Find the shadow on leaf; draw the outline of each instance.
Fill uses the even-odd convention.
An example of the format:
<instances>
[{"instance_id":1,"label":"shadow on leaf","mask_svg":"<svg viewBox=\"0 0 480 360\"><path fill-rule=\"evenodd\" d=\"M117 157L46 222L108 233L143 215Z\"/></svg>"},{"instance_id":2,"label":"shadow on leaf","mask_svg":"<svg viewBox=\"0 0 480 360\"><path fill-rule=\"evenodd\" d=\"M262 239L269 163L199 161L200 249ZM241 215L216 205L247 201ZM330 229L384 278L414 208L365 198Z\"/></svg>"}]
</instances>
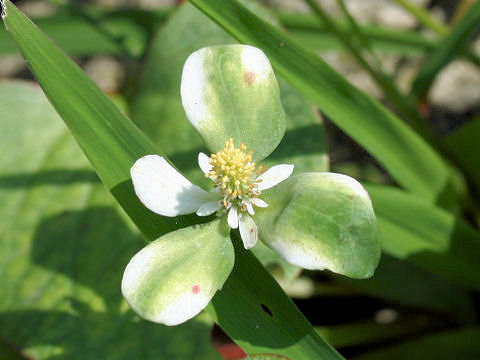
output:
<instances>
[{"instance_id":1,"label":"shadow on leaf","mask_svg":"<svg viewBox=\"0 0 480 360\"><path fill-rule=\"evenodd\" d=\"M215 351L208 342L209 326L198 321L191 321L180 326L168 327L141 320L136 317L130 312L123 314L112 312L94 312L88 305L72 300L72 312L30 310L5 312L0 314L0 324L2 324L2 333L15 334L15 341L14 346L29 357L53 360L68 359L176 359L181 360L191 358L195 353L196 359L215 359L219 358Z\"/></svg>"}]
</instances>

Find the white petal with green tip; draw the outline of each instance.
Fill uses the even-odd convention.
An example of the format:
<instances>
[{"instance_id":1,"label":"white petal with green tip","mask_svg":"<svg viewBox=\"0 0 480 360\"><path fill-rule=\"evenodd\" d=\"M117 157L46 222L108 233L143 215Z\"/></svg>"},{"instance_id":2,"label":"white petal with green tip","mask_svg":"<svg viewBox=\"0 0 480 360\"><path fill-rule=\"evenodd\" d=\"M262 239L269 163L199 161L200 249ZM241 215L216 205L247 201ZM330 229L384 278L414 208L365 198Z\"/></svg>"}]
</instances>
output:
<instances>
[{"instance_id":1,"label":"white petal with green tip","mask_svg":"<svg viewBox=\"0 0 480 360\"><path fill-rule=\"evenodd\" d=\"M157 155L147 155L137 160L131 169L131 176L135 191L141 202L150 210L161 215L173 217L179 215L192 213L198 210L202 204L218 199L217 195L206 191L193 184L168 163L166 159Z\"/></svg>"},{"instance_id":2,"label":"white petal with green tip","mask_svg":"<svg viewBox=\"0 0 480 360\"><path fill-rule=\"evenodd\" d=\"M290 263L308 269L328 269L334 272L356 278L364 278L372 276L380 257L381 248L376 220L368 193L364 189L356 180L344 175L332 173L304 173L288 179L271 189L262 192L263 199L269 204L268 208L257 210L255 218L260 230L260 238Z\"/></svg>"},{"instance_id":3,"label":"white petal with green tip","mask_svg":"<svg viewBox=\"0 0 480 360\"><path fill-rule=\"evenodd\" d=\"M124 272L122 283L122 293L134 311L147 320L168 325L176 325L184 322L195 316L206 306L217 290L221 288L233 268L234 260L234 253L233 246L229 237L229 228L218 219L210 223L181 229L163 236L142 249L131 259Z\"/></svg>"},{"instance_id":4,"label":"white petal with green tip","mask_svg":"<svg viewBox=\"0 0 480 360\"><path fill-rule=\"evenodd\" d=\"M208 148L214 153L222 149L225 143L229 138L233 138L235 145L244 144L253 151L253 160L258 161L264 158L273 151L280 141L285 131L286 123L286 117L281 103L278 85L269 61L261 50L250 46L237 44L209 47L198 50L190 55L186 60L183 70L181 84L181 93L182 101L187 117L203 138Z\"/></svg>"}]
</instances>

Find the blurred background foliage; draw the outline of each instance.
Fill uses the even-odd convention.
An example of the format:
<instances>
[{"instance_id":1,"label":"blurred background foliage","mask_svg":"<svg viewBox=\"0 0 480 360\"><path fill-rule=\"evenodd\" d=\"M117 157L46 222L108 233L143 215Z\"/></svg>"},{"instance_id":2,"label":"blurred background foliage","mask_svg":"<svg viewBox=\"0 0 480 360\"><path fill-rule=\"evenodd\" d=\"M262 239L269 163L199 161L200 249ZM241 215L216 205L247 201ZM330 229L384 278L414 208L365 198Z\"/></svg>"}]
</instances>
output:
<instances>
[{"instance_id":1,"label":"blurred background foliage","mask_svg":"<svg viewBox=\"0 0 480 360\"><path fill-rule=\"evenodd\" d=\"M480 2L472 0L268 0L241 2L288 38L327 62L349 82L388 107L408 126L399 139L406 140L414 133L435 151L416 154L412 161L412 174L423 172L417 161L438 162L435 172L418 175L427 186L423 194L390 163L385 163L381 146L388 152L394 144L384 141L375 119L362 123L363 132L356 131L354 123L341 122L292 79L290 70L283 67L282 51L271 60L278 71L282 100L289 120L285 139L265 163L295 162L297 171L331 171L347 174L363 182L371 195L381 231L384 253L373 279L353 280L326 272L302 271L286 263L265 246L257 246L254 251L321 335L347 358L372 359L480 359L479 293L480 285L480 117L480 37ZM206 313L180 327L168 328L141 320L132 313L120 295L120 280L126 262L145 243L140 233L107 192L68 131L37 85L4 27L0 31L0 204L0 279L0 359L201 359L242 358L240 353ZM65 50L189 179L200 184L205 181L194 164L197 152L204 150L201 139L185 118L179 95L180 73L187 55L201 47L223 43L262 41L271 52L276 49L253 20L251 35L224 14L215 1L192 0L192 4L169 0L137 0L51 1L26 0L15 3L54 41ZM397 153L403 164L408 164L408 142L405 154ZM327 94L338 86L335 82L322 90ZM396 128L390 128L392 140L397 137Z\"/></svg>"}]
</instances>

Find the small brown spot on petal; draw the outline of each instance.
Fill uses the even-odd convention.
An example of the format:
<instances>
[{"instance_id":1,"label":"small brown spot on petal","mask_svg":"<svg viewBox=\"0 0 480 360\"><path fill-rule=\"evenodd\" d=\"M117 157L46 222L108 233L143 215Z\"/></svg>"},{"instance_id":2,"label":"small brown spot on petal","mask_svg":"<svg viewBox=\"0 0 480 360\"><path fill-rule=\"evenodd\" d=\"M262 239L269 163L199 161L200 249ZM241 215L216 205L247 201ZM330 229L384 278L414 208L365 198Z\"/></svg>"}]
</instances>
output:
<instances>
[{"instance_id":1,"label":"small brown spot on petal","mask_svg":"<svg viewBox=\"0 0 480 360\"><path fill-rule=\"evenodd\" d=\"M245 83L249 86L250 86L255 82L256 78L256 74L250 71L246 71L244 74L243 79Z\"/></svg>"},{"instance_id":2,"label":"small brown spot on petal","mask_svg":"<svg viewBox=\"0 0 480 360\"><path fill-rule=\"evenodd\" d=\"M192 288L192 293L194 294L198 294L200 291L201 290L199 285L194 285Z\"/></svg>"}]
</instances>

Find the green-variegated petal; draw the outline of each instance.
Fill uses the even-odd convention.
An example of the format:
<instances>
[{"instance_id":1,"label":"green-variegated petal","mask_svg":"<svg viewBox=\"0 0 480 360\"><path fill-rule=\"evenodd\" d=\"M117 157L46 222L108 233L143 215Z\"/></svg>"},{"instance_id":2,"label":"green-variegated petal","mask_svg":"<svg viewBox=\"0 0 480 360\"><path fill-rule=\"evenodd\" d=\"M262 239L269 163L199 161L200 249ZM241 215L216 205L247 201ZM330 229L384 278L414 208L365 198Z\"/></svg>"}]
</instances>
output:
<instances>
[{"instance_id":1,"label":"green-variegated petal","mask_svg":"<svg viewBox=\"0 0 480 360\"><path fill-rule=\"evenodd\" d=\"M261 50L250 46L242 45L223 45L203 48L190 55L184 65L181 83L181 90L182 102L187 116L192 125L197 129L212 152L220 151L228 139L233 137L236 147L241 143L246 144L248 149L254 150L253 160L258 161L264 158L273 151L280 141L285 131L286 123L285 113L281 104L278 85L269 61Z\"/></svg>"},{"instance_id":2,"label":"green-variegated petal","mask_svg":"<svg viewBox=\"0 0 480 360\"><path fill-rule=\"evenodd\" d=\"M122 283L122 293L132 308L142 317L151 321L168 325L175 325L185 322L196 315L205 308L217 290L221 288L233 268L234 260L234 251L229 235L228 226L218 219L207 224L199 225L181 229L163 236L142 249L131 259L124 272Z\"/></svg>"},{"instance_id":3,"label":"green-variegated petal","mask_svg":"<svg viewBox=\"0 0 480 360\"><path fill-rule=\"evenodd\" d=\"M263 241L279 253L290 263L308 269L326 269L355 278L366 278L372 276L379 260L381 250L376 220L368 193L357 181L347 176L333 173L304 173L288 179L275 187L262 193L262 198L269 204L268 208L258 209L255 218Z\"/></svg>"}]
</instances>

